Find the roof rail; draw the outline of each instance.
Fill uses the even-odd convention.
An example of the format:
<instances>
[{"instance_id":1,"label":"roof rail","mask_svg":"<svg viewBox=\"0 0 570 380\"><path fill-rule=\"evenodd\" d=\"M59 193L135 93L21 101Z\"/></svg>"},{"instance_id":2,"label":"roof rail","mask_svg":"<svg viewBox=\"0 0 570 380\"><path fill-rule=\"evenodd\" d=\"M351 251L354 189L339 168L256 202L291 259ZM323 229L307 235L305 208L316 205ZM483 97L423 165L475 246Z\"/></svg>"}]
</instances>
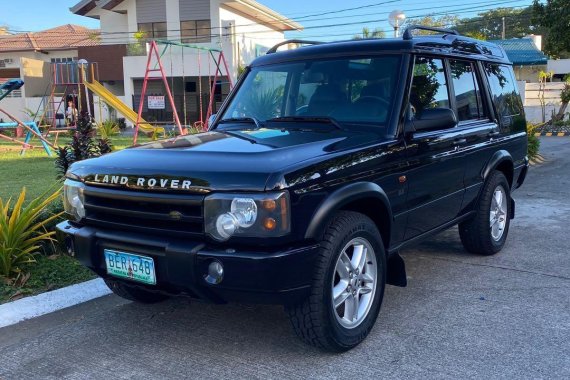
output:
<instances>
[{"instance_id":1,"label":"roof rail","mask_svg":"<svg viewBox=\"0 0 570 380\"><path fill-rule=\"evenodd\" d=\"M417 30L422 30L438 32L442 33L447 34L459 35L459 33L455 30L443 28L426 26L418 25L412 25L407 28L404 32L403 37L404 40L410 40L413 38L412 31Z\"/></svg>"},{"instance_id":2,"label":"roof rail","mask_svg":"<svg viewBox=\"0 0 570 380\"><path fill-rule=\"evenodd\" d=\"M282 46L289 44L296 43L294 44L314 45L322 44L324 42L314 41L308 41L296 39L291 39L293 40L289 40L283 41L275 45L271 48L268 50L266 54L271 54L277 52L277 49Z\"/></svg>"}]
</instances>

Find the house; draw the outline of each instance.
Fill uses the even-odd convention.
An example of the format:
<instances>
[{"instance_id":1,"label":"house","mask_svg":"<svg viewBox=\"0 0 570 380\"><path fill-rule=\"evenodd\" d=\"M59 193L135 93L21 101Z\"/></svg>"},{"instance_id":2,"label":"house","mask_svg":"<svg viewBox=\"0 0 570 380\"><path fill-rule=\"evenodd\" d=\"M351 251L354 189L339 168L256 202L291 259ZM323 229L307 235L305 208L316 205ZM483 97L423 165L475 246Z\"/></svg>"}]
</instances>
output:
<instances>
[{"instance_id":1,"label":"house","mask_svg":"<svg viewBox=\"0 0 570 380\"><path fill-rule=\"evenodd\" d=\"M0 106L22 120L30 117L23 111L27 108L36 112L41 101L49 92L50 63L56 63L76 61L81 48L98 46L99 42L97 37L98 31L85 28L81 26L69 24L38 32L0 35L0 84L9 79L19 78L25 81L25 86L21 89L12 93L9 97L3 100Z\"/></svg>"},{"instance_id":2,"label":"house","mask_svg":"<svg viewBox=\"0 0 570 380\"><path fill-rule=\"evenodd\" d=\"M101 20L100 46L81 49L79 56L90 62L97 62L100 82L133 110L138 110L147 61L148 41L152 39L173 41L205 48L221 48L228 63L230 79L236 80L239 69L275 44L284 40L284 32L303 29L301 25L252 0L82 0L71 8L72 13ZM164 49L161 45L162 62L169 80L178 112L183 123L188 125L200 119L200 108L203 118L211 87L210 77L215 74L215 65L208 52L203 50L173 46ZM144 99L144 116L146 120L167 122L172 120L172 111L167 101L163 109L150 109ZM224 77L216 85L214 111L218 108L229 90L228 78ZM164 95L163 84L159 81L150 81L147 94ZM101 116L94 112L96 118L114 117L112 110L105 110Z\"/></svg>"},{"instance_id":3,"label":"house","mask_svg":"<svg viewBox=\"0 0 570 380\"><path fill-rule=\"evenodd\" d=\"M538 82L538 72L547 70L548 57L541 51L542 47L542 36L533 35L522 38L516 38L501 40L497 40L489 41L503 47L509 59L513 64L517 81L534 82Z\"/></svg>"}]
</instances>

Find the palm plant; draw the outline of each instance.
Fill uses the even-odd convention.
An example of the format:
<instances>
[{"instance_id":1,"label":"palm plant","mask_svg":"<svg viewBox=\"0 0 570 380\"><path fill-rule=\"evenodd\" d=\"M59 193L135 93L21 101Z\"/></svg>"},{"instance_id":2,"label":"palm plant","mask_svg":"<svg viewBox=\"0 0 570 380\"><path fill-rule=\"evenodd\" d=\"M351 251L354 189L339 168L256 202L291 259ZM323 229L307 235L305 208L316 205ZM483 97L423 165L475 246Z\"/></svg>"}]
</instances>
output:
<instances>
[{"instance_id":1,"label":"palm plant","mask_svg":"<svg viewBox=\"0 0 570 380\"><path fill-rule=\"evenodd\" d=\"M40 218L48 206L60 196L61 188L50 195L44 195L35 199L24 205L27 191L24 187L12 208L11 198L5 201L0 198L0 277L8 278L21 272L22 265L35 262L34 256L41 248L41 242L52 241L55 231L48 232L45 227L51 222L59 217L61 213L54 214L46 218Z\"/></svg>"},{"instance_id":2,"label":"palm plant","mask_svg":"<svg viewBox=\"0 0 570 380\"><path fill-rule=\"evenodd\" d=\"M378 28L371 30L371 29L367 27L363 27L362 32L361 34L358 34L353 37L354 40L365 39L383 38L386 36L385 35L384 31Z\"/></svg>"},{"instance_id":3,"label":"palm plant","mask_svg":"<svg viewBox=\"0 0 570 380\"><path fill-rule=\"evenodd\" d=\"M120 131L118 123L115 122L111 120L106 120L99 125L98 129L100 134L102 138L107 139L112 137L118 134Z\"/></svg>"}]
</instances>

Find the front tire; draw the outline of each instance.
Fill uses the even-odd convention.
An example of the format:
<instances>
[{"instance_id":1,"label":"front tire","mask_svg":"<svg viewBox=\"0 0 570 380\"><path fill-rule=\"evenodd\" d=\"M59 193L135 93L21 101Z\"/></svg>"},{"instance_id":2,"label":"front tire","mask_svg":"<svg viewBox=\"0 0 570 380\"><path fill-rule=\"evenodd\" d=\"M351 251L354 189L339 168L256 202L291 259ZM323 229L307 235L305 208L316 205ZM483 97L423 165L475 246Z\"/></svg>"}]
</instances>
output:
<instances>
[{"instance_id":1,"label":"front tire","mask_svg":"<svg viewBox=\"0 0 570 380\"><path fill-rule=\"evenodd\" d=\"M122 298L140 303L147 304L151 304L160 302L165 300L169 298L168 296L161 294L148 291L137 287L129 286L121 282L109 279L104 279L106 284L112 292Z\"/></svg>"},{"instance_id":2,"label":"front tire","mask_svg":"<svg viewBox=\"0 0 570 380\"><path fill-rule=\"evenodd\" d=\"M510 224L511 206L510 186L504 174L498 171L493 171L490 175L483 188L481 196L476 210L477 214L473 219L459 224L459 231L461 240L465 249L469 252L482 255L493 255L500 251L503 247L506 241Z\"/></svg>"},{"instance_id":3,"label":"front tire","mask_svg":"<svg viewBox=\"0 0 570 380\"><path fill-rule=\"evenodd\" d=\"M356 212L342 211L336 215L330 223L321 242L321 249L316 261L311 293L302 303L288 307L289 316L296 334L307 343L327 351L338 352L349 350L363 341L372 329L380 309L384 293L386 274L386 258L381 236L373 221L364 215Z\"/></svg>"}]
</instances>

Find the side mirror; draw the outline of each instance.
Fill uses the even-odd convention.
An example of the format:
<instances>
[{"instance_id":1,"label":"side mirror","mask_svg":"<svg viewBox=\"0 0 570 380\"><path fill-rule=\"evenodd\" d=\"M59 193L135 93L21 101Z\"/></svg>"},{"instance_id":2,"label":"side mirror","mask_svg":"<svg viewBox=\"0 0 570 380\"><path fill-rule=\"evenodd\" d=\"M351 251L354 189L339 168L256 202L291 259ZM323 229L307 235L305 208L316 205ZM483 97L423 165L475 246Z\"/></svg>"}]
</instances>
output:
<instances>
[{"instance_id":1,"label":"side mirror","mask_svg":"<svg viewBox=\"0 0 570 380\"><path fill-rule=\"evenodd\" d=\"M429 108L423 110L414 120L410 122L411 126L415 132L454 128L457 124L457 118L453 110L446 108Z\"/></svg>"}]
</instances>

